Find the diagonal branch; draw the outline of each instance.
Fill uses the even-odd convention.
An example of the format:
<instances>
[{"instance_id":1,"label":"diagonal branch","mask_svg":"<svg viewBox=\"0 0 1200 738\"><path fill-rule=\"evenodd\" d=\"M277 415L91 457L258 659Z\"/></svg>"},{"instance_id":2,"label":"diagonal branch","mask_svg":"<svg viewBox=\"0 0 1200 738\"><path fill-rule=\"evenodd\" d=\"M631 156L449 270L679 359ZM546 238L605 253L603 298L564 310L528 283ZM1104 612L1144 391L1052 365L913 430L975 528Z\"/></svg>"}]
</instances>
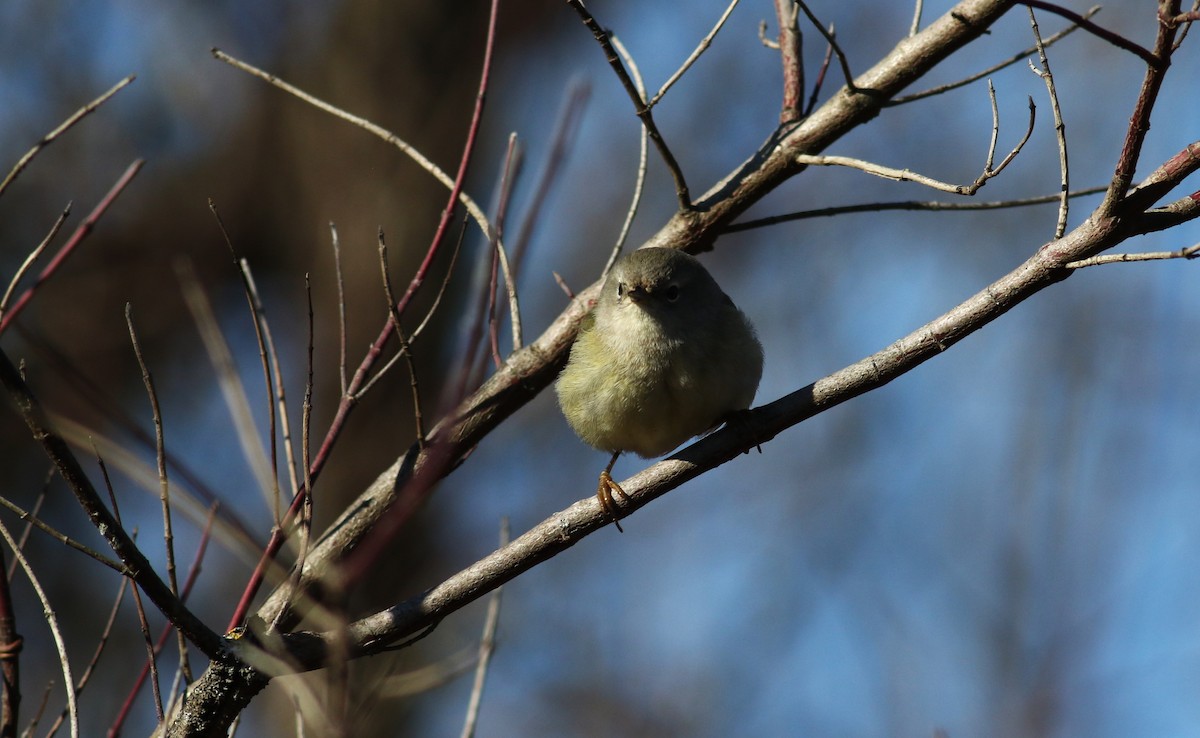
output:
<instances>
[{"instance_id":1,"label":"diagonal branch","mask_svg":"<svg viewBox=\"0 0 1200 738\"><path fill-rule=\"evenodd\" d=\"M691 211L693 205L688 187L680 166L664 140L654 121L651 107L640 93L621 61L611 42L609 32L603 29L584 5L583 0L567 0L568 5L574 9L604 51L606 58L635 107L635 113L658 150L674 180L676 189L676 195L681 212Z\"/></svg>"},{"instance_id":2,"label":"diagonal branch","mask_svg":"<svg viewBox=\"0 0 1200 738\"><path fill-rule=\"evenodd\" d=\"M159 577L141 551L106 507L77 459L64 440L49 428L39 403L6 353L0 350L0 379L32 434L57 468L93 525L102 535L121 561L129 568L131 577L171 622L211 660L223 657L224 649L221 637L212 631L189 610Z\"/></svg>"}]
</instances>

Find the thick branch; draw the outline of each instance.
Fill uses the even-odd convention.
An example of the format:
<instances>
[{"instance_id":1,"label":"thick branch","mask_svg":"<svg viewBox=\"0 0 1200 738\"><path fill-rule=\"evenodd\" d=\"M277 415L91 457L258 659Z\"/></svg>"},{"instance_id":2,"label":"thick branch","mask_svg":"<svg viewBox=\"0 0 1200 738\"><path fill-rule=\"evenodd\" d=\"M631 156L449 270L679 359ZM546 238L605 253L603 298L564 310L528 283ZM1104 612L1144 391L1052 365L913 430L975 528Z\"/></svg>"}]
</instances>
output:
<instances>
[{"instance_id":1,"label":"thick branch","mask_svg":"<svg viewBox=\"0 0 1200 738\"><path fill-rule=\"evenodd\" d=\"M624 504L623 514L636 510L686 482L768 441L779 433L819 413L886 384L937 355L1043 289L1066 278L1071 272L1067 265L1111 247L1125 238L1116 221L1092 218L1061 239L1046 244L1021 265L957 307L878 352L793 393L751 411L737 423L711 435L620 483L632 500ZM353 653L365 654L420 631L540 563L569 548L611 521L592 494L543 521L525 534L423 594L349 625ZM327 645L342 633L309 633L286 637L290 655L310 668L320 667L328 656Z\"/></svg>"}]
</instances>

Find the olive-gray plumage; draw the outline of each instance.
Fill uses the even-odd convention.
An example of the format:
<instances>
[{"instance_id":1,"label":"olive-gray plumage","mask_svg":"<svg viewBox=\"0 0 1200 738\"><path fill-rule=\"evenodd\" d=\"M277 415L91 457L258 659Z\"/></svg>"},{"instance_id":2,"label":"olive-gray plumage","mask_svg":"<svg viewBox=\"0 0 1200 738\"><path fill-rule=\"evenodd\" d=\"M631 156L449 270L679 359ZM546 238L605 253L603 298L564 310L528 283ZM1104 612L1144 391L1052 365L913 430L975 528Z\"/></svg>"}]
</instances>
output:
<instances>
[{"instance_id":1,"label":"olive-gray plumage","mask_svg":"<svg viewBox=\"0 0 1200 738\"><path fill-rule=\"evenodd\" d=\"M650 247L630 253L617 262L606 281L596 305L582 327L556 387L560 405L571 427L588 444L614 454L627 450L645 457L658 456L720 424L729 414L750 407L762 374L763 352L752 325L697 259L678 250Z\"/></svg>"}]
</instances>

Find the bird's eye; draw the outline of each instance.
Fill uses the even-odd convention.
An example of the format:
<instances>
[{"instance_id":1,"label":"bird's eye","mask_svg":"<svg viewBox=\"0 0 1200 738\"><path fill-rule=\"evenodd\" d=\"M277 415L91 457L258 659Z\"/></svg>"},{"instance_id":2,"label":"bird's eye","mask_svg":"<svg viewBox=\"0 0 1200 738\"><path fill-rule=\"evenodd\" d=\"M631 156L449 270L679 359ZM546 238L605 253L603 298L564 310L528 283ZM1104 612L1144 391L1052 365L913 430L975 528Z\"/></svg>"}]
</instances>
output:
<instances>
[{"instance_id":1,"label":"bird's eye","mask_svg":"<svg viewBox=\"0 0 1200 738\"><path fill-rule=\"evenodd\" d=\"M617 282L617 297L623 297L625 293L625 285L621 282Z\"/></svg>"},{"instance_id":2,"label":"bird's eye","mask_svg":"<svg viewBox=\"0 0 1200 738\"><path fill-rule=\"evenodd\" d=\"M680 293L679 286L675 284L672 284L667 287L664 294L667 300L674 303L678 298Z\"/></svg>"}]
</instances>

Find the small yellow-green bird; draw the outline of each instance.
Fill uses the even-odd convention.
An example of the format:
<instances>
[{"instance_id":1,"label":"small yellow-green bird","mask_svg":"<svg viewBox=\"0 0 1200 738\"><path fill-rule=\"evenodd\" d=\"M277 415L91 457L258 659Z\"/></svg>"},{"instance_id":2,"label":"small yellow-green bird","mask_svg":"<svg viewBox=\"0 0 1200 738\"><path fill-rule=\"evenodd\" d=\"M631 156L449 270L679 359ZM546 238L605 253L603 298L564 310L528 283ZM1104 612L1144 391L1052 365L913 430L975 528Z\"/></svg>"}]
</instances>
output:
<instances>
[{"instance_id":1,"label":"small yellow-green bird","mask_svg":"<svg viewBox=\"0 0 1200 738\"><path fill-rule=\"evenodd\" d=\"M585 318L556 386L560 407L573 430L589 445L613 454L600 478L596 497L621 531L612 494L628 497L610 475L619 453L629 451L647 458L659 456L724 422L729 416L750 406L761 378L764 352L752 325L696 258L672 248L644 248L630 253L614 264L592 312Z\"/></svg>"}]
</instances>

